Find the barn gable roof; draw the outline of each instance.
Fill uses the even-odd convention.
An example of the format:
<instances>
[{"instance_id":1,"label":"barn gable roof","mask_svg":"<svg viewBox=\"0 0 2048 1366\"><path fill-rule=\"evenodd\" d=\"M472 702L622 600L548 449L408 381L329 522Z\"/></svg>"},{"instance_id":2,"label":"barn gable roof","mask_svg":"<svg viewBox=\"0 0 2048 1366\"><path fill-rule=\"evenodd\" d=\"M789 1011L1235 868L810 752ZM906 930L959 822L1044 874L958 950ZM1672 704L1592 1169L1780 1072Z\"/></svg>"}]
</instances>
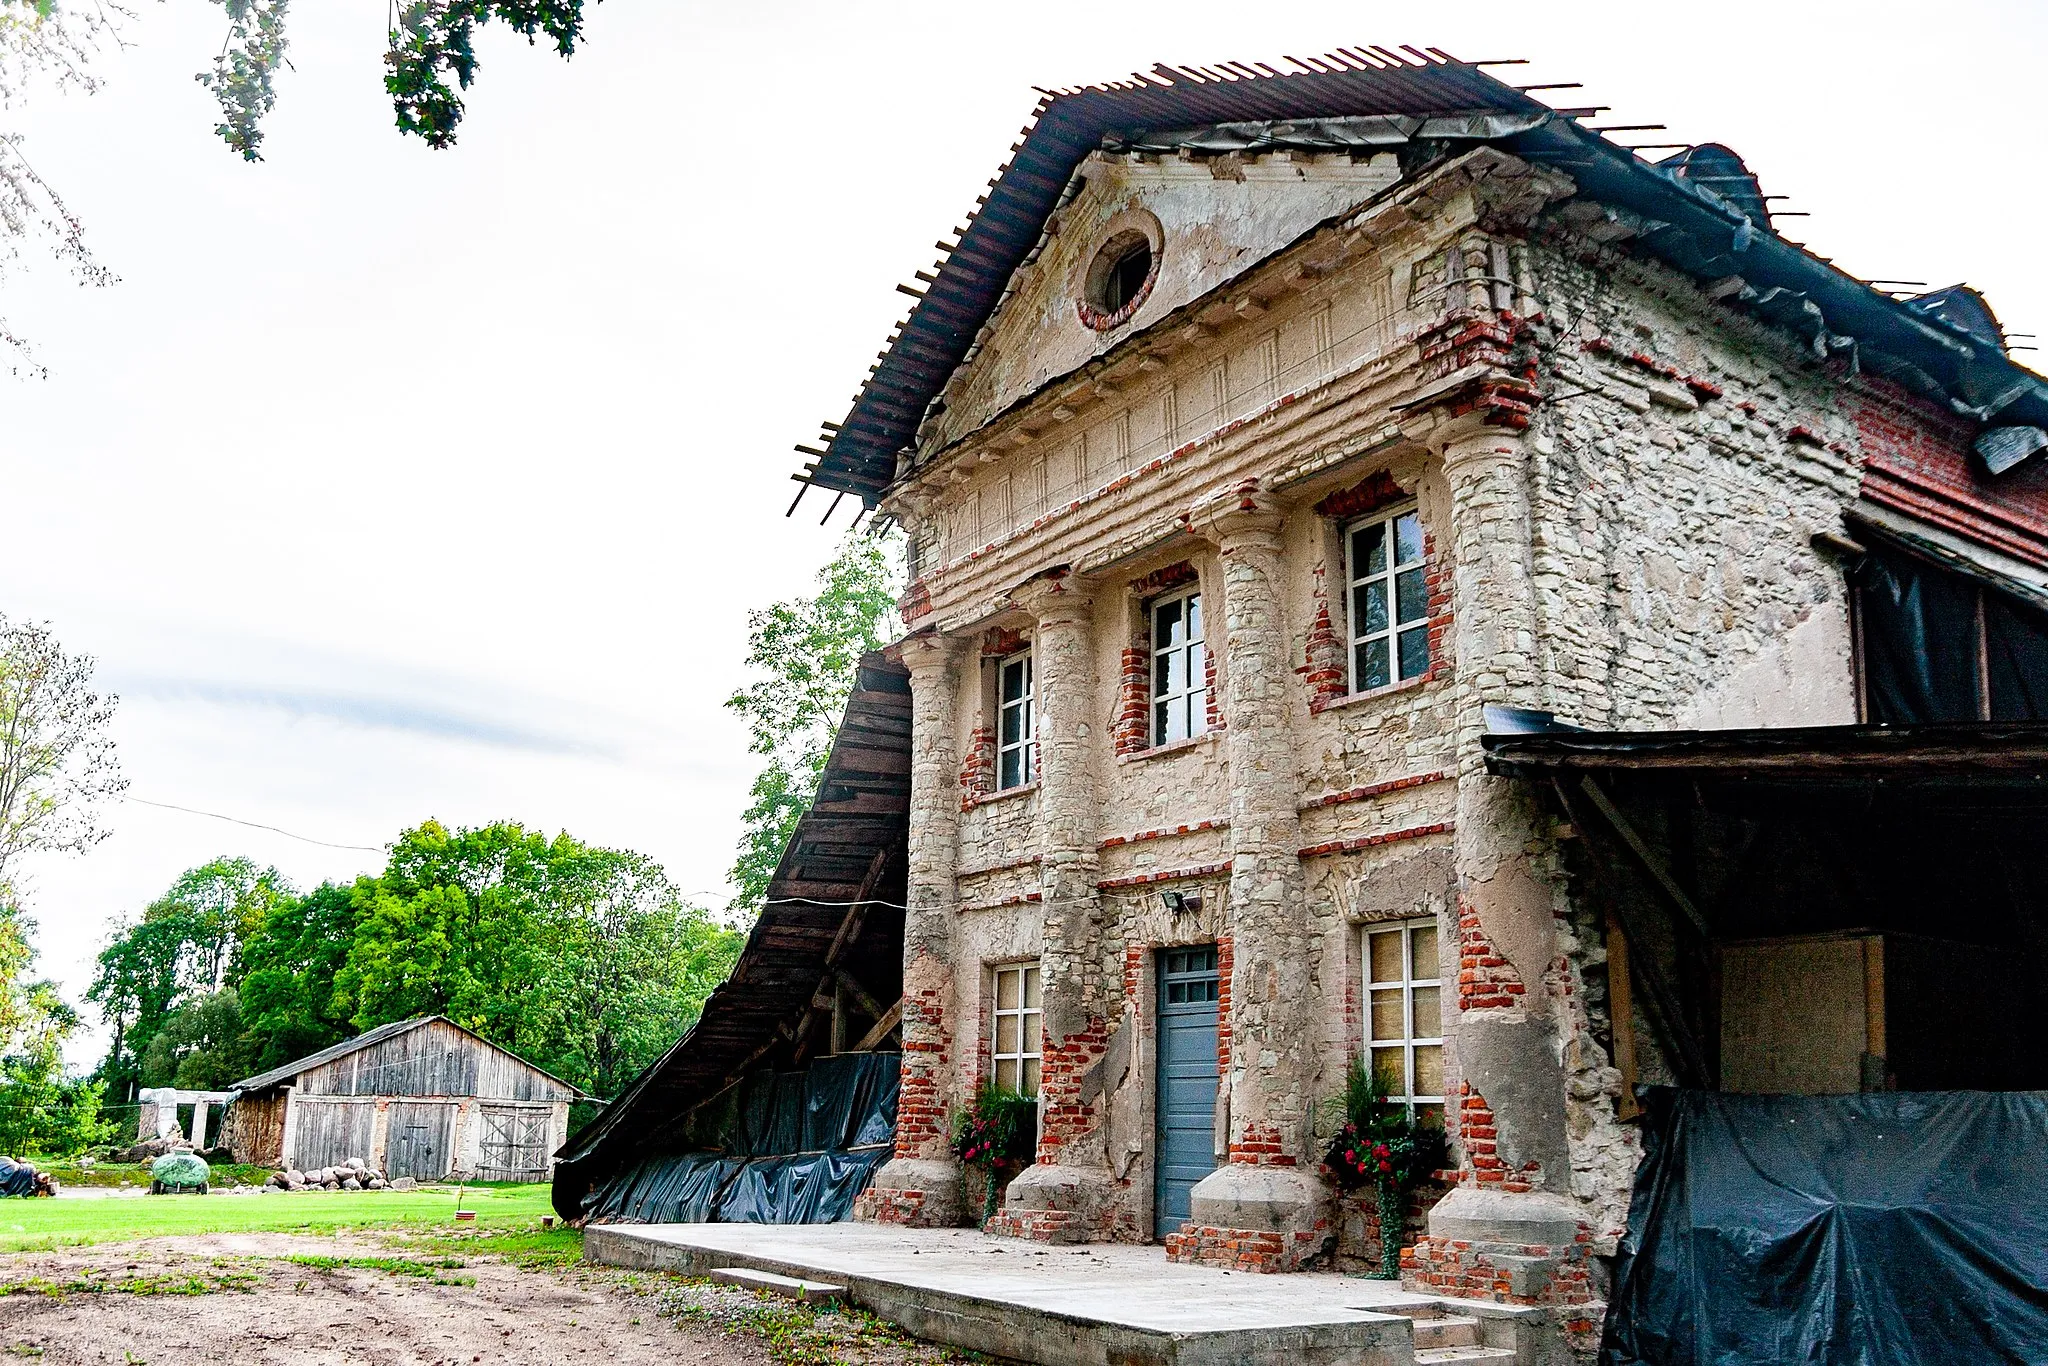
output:
<instances>
[{"instance_id":1,"label":"barn gable roof","mask_svg":"<svg viewBox=\"0 0 2048 1366\"><path fill-rule=\"evenodd\" d=\"M284 1065L231 1084L231 1089L244 1092L260 1091L291 1081L301 1074L384 1041L436 1023L443 1024L468 1036L484 1046L513 1059L523 1066L547 1078L580 1097L585 1096L581 1089L495 1043L443 1016L434 1015L386 1023Z\"/></svg>"}]
</instances>

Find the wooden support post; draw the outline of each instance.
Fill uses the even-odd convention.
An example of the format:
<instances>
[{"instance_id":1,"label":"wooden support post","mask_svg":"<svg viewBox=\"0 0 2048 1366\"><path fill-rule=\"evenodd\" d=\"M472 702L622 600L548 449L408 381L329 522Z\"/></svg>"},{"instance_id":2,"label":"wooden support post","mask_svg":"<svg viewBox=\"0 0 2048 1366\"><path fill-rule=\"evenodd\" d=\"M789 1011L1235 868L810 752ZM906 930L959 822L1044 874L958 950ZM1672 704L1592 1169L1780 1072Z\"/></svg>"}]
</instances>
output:
<instances>
[{"instance_id":1,"label":"wooden support post","mask_svg":"<svg viewBox=\"0 0 2048 1366\"><path fill-rule=\"evenodd\" d=\"M1646 953L1631 960L1631 984L1640 983L1644 990L1644 1003L1660 1038L1672 1055L1673 1069L1682 1085L1705 1089L1713 1086L1713 1073L1704 1050L1690 1028L1676 995L1652 957ZM1560 778L1552 785L1570 821L1590 843L1594 840L1594 827L1584 819L1583 808L1572 799L1567 783ZM1610 889L1610 908L1628 930L1630 938L1639 944L1648 942L1635 918L1637 909L1616 889Z\"/></svg>"},{"instance_id":2,"label":"wooden support post","mask_svg":"<svg viewBox=\"0 0 2048 1366\"><path fill-rule=\"evenodd\" d=\"M1629 949L1625 931L1611 912L1606 919L1607 937L1608 997L1615 1067L1621 1073L1622 1093L1617 1106L1617 1119L1625 1121L1635 1118L1640 1110L1634 1093L1637 1077L1634 1026L1634 1008Z\"/></svg>"},{"instance_id":3,"label":"wooden support post","mask_svg":"<svg viewBox=\"0 0 2048 1366\"><path fill-rule=\"evenodd\" d=\"M847 1027L846 992L844 982L835 982L831 1010L830 1039L829 1050L835 1055L846 1051Z\"/></svg>"}]
</instances>

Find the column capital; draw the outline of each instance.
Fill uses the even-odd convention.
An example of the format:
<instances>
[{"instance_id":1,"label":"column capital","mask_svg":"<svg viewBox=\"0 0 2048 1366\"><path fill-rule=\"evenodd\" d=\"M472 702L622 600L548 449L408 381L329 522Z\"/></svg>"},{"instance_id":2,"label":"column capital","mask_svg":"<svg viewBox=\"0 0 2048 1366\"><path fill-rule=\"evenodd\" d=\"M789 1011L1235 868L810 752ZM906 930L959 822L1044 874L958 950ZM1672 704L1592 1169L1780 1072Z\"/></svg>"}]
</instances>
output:
<instances>
[{"instance_id":1,"label":"column capital","mask_svg":"<svg viewBox=\"0 0 2048 1366\"><path fill-rule=\"evenodd\" d=\"M1064 567L1038 574L1012 590L1008 597L1014 605L1032 616L1040 627L1068 622L1085 623L1091 620L1093 613L1094 585Z\"/></svg>"},{"instance_id":2,"label":"column capital","mask_svg":"<svg viewBox=\"0 0 2048 1366\"><path fill-rule=\"evenodd\" d=\"M1229 556L1242 549L1278 549L1283 516L1256 479L1248 479L1200 497L1185 516L1186 526L1196 535L1216 546L1221 554Z\"/></svg>"},{"instance_id":3,"label":"column capital","mask_svg":"<svg viewBox=\"0 0 2048 1366\"><path fill-rule=\"evenodd\" d=\"M1519 429L1490 421L1484 411L1471 411L1448 417L1438 416L1426 423L1417 422L1409 434L1441 460L1447 474L1452 475L1476 465L1520 461L1524 452L1524 433Z\"/></svg>"},{"instance_id":4,"label":"column capital","mask_svg":"<svg viewBox=\"0 0 2048 1366\"><path fill-rule=\"evenodd\" d=\"M914 679L939 677L953 668L963 653L967 643L964 638L932 630L911 635L901 642L897 649L898 657Z\"/></svg>"}]
</instances>

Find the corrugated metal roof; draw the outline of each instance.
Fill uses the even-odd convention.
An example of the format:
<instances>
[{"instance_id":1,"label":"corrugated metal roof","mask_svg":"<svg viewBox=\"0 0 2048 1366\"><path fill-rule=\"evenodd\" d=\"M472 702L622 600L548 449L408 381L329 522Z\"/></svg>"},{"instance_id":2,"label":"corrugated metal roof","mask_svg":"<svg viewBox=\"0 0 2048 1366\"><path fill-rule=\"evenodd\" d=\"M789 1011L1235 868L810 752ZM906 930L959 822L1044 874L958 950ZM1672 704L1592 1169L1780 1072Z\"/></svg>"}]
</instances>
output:
<instances>
[{"instance_id":1,"label":"corrugated metal roof","mask_svg":"<svg viewBox=\"0 0 2048 1366\"><path fill-rule=\"evenodd\" d=\"M1846 350L1851 360L1978 420L2048 424L2048 384L1940 312L1921 311L1773 233L1754 182L1731 152L1713 147L1711 160L1733 163L1722 195L1688 153L1655 165L1479 69L1440 52L1399 54L1350 50L1294 63L1295 71L1232 62L1220 69L1158 66L1123 82L1046 93L1006 166L905 322L889 342L845 418L822 450L800 446L814 460L795 476L800 482L855 495L871 508L895 476L898 453L912 447L930 405L974 345L1083 160L1107 138L1130 138L1149 131L1265 121L1489 112L1545 116L1536 128L1494 138L1475 120L1474 135L1572 175L1586 196L1640 213L1639 247L1698 278L1747 282L1729 301L1807 337L1823 355Z\"/></svg>"}]
</instances>

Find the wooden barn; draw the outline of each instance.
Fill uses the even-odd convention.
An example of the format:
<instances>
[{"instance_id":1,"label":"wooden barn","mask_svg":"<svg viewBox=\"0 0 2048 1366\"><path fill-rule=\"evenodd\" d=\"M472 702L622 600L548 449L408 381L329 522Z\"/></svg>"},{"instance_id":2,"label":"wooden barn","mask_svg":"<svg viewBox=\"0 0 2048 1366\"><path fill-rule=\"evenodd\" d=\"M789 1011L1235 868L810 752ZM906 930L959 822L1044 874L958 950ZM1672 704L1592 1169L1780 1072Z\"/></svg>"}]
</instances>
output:
<instances>
[{"instance_id":1,"label":"wooden barn","mask_svg":"<svg viewBox=\"0 0 2048 1366\"><path fill-rule=\"evenodd\" d=\"M235 1083L223 1139L239 1162L302 1170L342 1164L355 1157L395 1178L440 1179L459 1173L473 1180L542 1181L551 1178L553 1152L566 1138L569 1104L582 1097L576 1088L445 1018L433 1016L386 1024L284 1066Z\"/></svg>"}]
</instances>

